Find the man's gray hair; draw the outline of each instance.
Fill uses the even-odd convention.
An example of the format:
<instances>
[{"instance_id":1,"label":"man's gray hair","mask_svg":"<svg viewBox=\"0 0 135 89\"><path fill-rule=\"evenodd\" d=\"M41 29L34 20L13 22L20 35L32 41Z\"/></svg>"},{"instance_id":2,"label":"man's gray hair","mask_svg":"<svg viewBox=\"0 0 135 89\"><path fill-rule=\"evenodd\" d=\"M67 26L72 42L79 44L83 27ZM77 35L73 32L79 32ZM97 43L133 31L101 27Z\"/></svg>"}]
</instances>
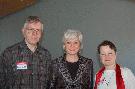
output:
<instances>
[{"instance_id":1,"label":"man's gray hair","mask_svg":"<svg viewBox=\"0 0 135 89\"><path fill-rule=\"evenodd\" d=\"M28 16L24 24L24 28L26 28L27 24L32 23L36 23L40 22L42 25L42 32L43 30L43 24L39 17L37 16Z\"/></svg>"}]
</instances>

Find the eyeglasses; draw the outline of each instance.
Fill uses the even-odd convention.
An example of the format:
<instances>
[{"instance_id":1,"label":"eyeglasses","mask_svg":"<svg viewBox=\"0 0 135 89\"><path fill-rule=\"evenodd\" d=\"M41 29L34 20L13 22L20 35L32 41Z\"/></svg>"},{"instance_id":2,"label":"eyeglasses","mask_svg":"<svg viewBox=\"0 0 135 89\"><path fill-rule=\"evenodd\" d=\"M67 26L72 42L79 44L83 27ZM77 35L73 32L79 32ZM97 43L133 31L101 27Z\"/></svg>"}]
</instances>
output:
<instances>
[{"instance_id":1,"label":"eyeglasses","mask_svg":"<svg viewBox=\"0 0 135 89\"><path fill-rule=\"evenodd\" d=\"M28 28L25 29L29 32L41 32L43 30L40 29Z\"/></svg>"}]
</instances>

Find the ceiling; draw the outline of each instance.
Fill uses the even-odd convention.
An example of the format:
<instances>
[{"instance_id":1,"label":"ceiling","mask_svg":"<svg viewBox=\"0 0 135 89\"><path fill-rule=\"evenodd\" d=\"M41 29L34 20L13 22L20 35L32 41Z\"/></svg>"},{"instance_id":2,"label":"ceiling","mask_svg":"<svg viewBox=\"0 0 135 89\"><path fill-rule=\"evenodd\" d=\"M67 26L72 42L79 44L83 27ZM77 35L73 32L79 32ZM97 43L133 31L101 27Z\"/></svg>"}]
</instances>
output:
<instances>
[{"instance_id":1,"label":"ceiling","mask_svg":"<svg viewBox=\"0 0 135 89\"><path fill-rule=\"evenodd\" d=\"M26 7L34 4L35 2L36 4L36 0L0 0L0 17L6 16L7 15L18 11L21 10Z\"/></svg>"}]
</instances>

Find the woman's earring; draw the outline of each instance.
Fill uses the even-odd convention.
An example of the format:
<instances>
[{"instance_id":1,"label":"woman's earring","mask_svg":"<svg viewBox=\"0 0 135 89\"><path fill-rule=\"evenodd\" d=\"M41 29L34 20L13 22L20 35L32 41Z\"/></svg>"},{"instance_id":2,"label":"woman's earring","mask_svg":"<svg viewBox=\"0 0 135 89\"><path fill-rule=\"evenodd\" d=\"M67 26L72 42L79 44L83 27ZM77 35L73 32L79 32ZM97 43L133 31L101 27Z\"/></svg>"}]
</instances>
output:
<instances>
[{"instance_id":1,"label":"woman's earring","mask_svg":"<svg viewBox=\"0 0 135 89\"><path fill-rule=\"evenodd\" d=\"M65 54L66 53L65 49L65 45L63 45L63 53Z\"/></svg>"}]
</instances>

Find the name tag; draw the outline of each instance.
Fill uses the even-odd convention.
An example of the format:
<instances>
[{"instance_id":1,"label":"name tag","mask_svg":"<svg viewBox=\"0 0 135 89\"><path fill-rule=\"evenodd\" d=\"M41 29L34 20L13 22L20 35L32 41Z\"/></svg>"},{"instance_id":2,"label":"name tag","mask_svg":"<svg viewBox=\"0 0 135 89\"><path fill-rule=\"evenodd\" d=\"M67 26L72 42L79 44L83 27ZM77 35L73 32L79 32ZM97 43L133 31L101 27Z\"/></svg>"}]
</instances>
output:
<instances>
[{"instance_id":1,"label":"name tag","mask_svg":"<svg viewBox=\"0 0 135 89\"><path fill-rule=\"evenodd\" d=\"M18 62L16 63L17 69L18 70L28 69L27 68L27 62Z\"/></svg>"}]
</instances>

